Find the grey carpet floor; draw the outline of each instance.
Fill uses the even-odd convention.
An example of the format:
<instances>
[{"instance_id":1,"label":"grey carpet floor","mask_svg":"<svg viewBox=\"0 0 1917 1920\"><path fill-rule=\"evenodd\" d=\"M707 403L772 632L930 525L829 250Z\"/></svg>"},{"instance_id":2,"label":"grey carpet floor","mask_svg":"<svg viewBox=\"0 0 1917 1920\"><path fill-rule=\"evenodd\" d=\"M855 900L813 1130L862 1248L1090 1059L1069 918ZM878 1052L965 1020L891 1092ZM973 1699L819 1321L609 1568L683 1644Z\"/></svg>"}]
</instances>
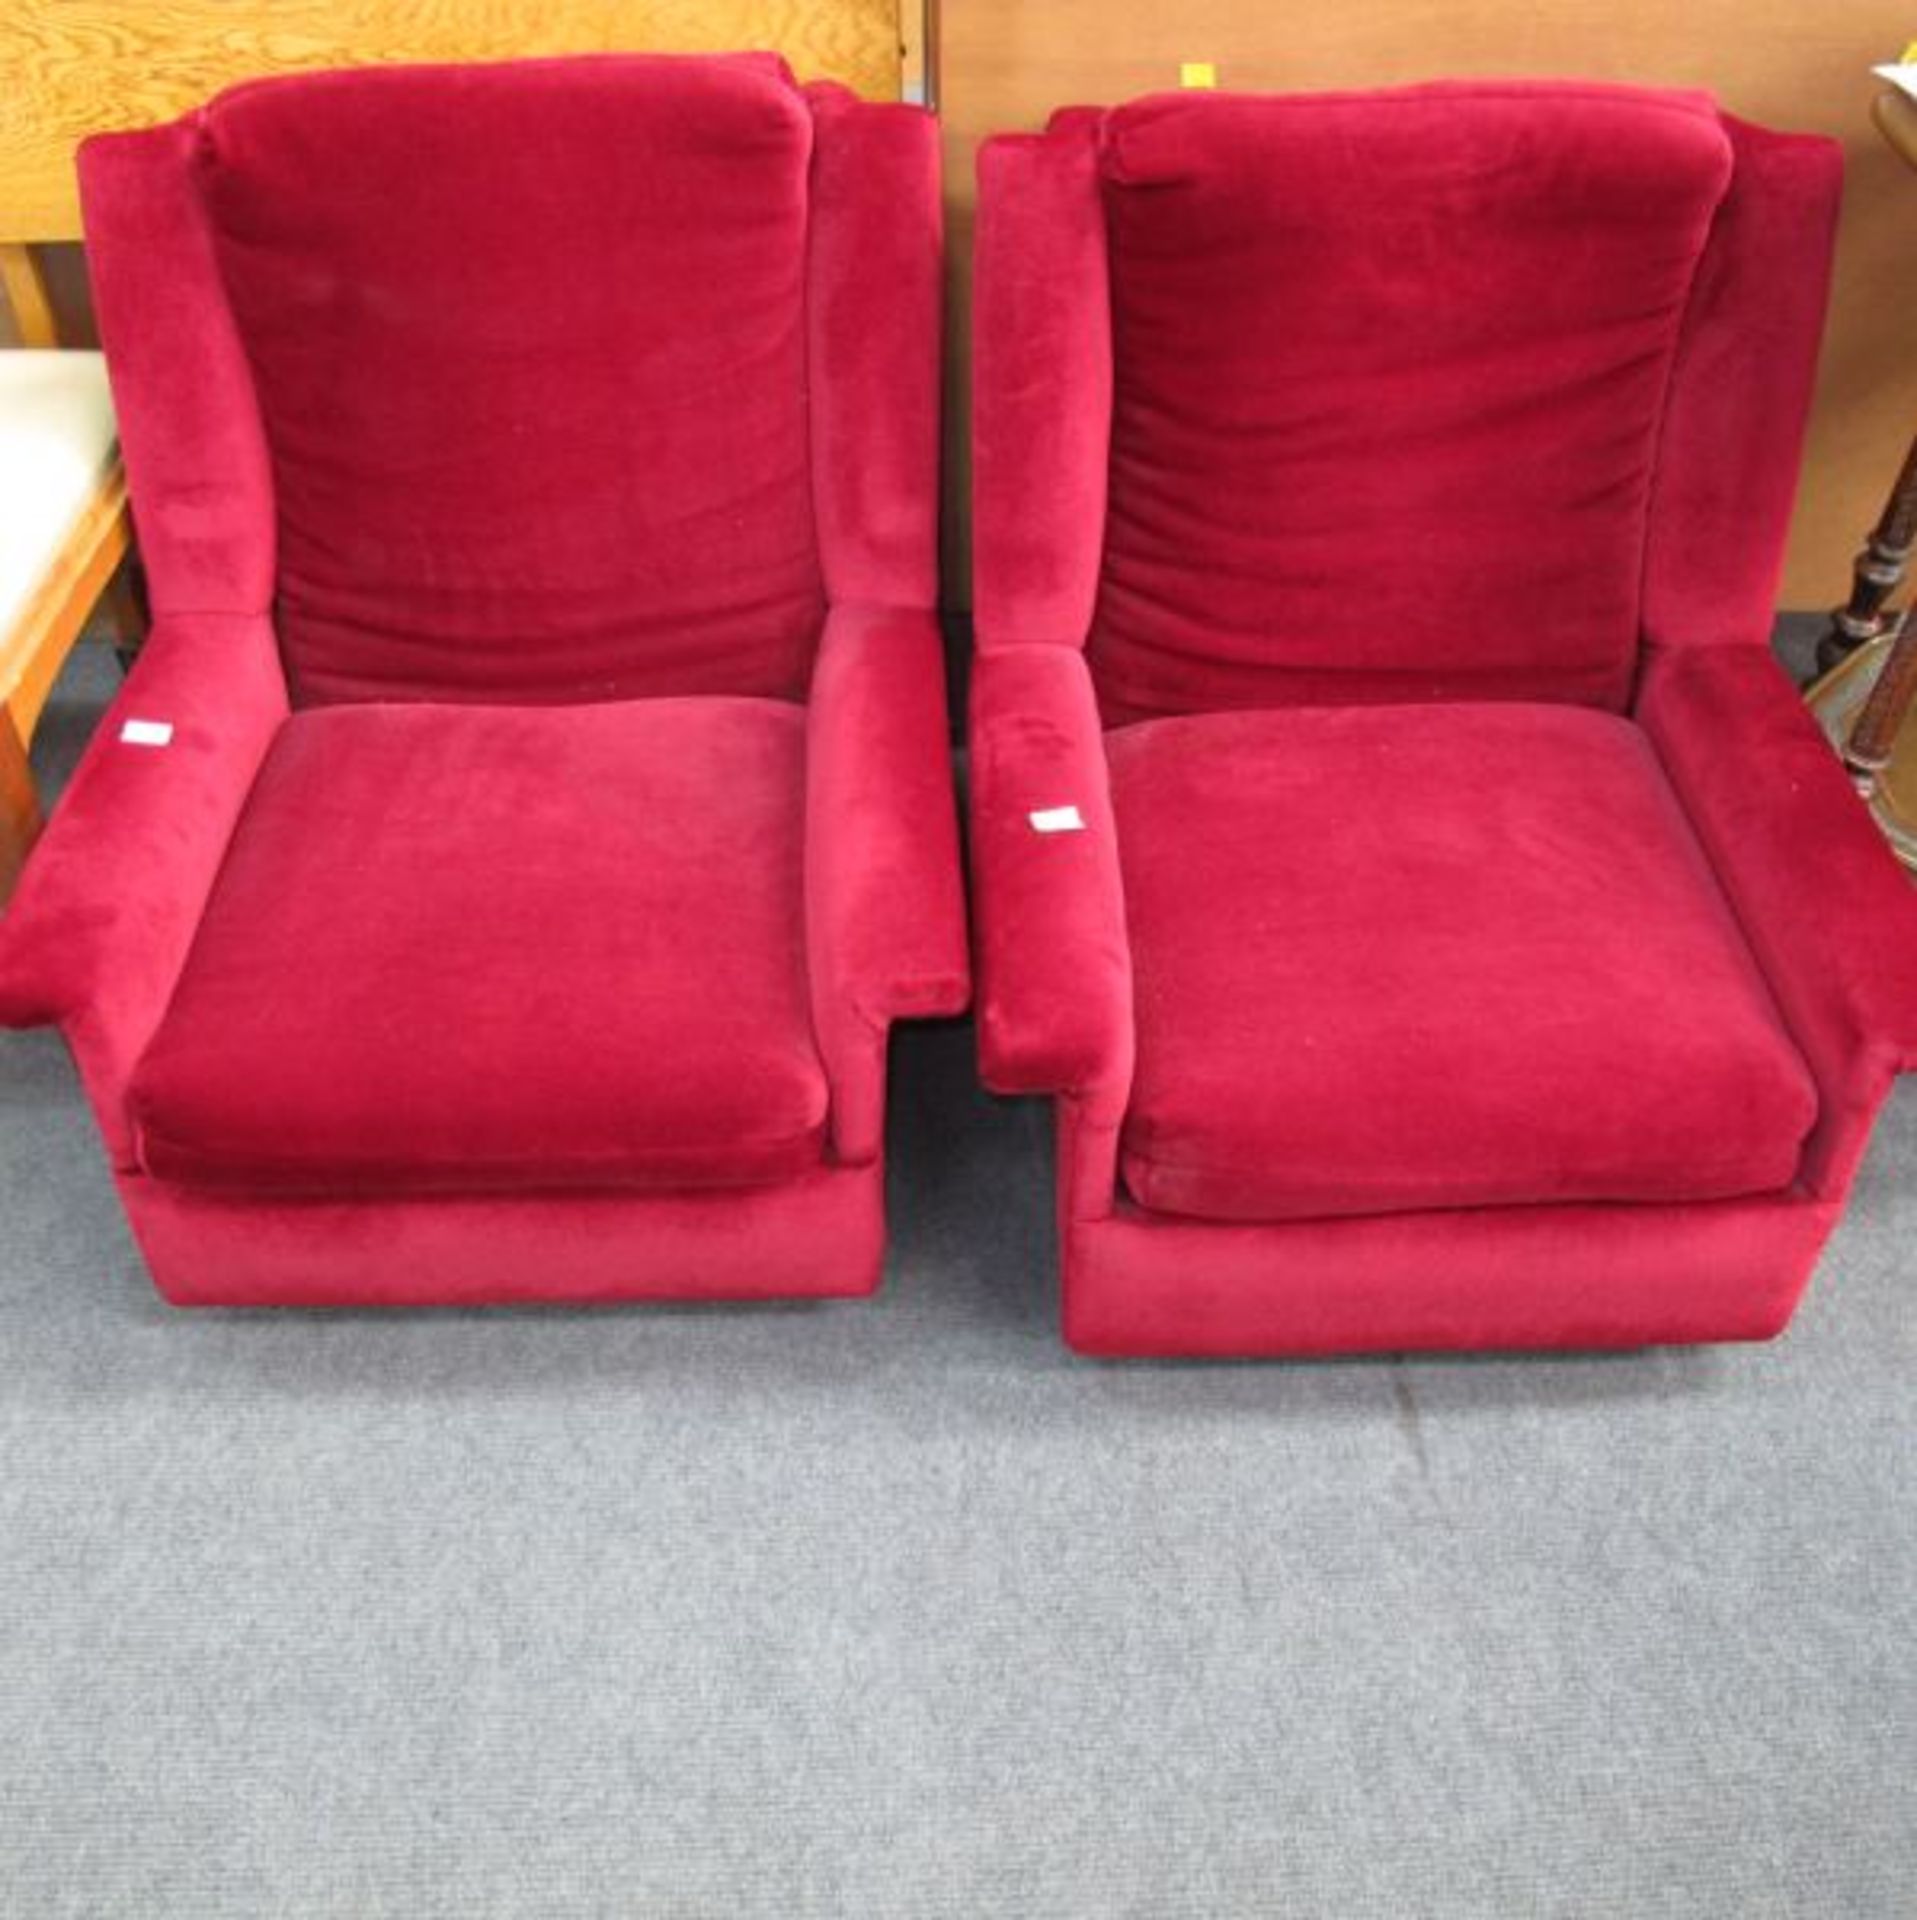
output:
<instances>
[{"instance_id":1,"label":"grey carpet floor","mask_svg":"<svg viewBox=\"0 0 1917 1920\"><path fill-rule=\"evenodd\" d=\"M175 1314L152 1295L127 1237L67 1061L46 1035L3 1037L0 1077L0 1915L524 1916L1917 1915L1917 1087L1893 1104L1804 1314L1774 1347L1579 1358L1257 1366L1091 1365L1055 1341L1044 1114L980 1095L958 1027L911 1035L895 1051L893 1265L877 1301L805 1309L351 1317ZM108 681L96 661L70 674L44 740L56 769L86 730Z\"/></svg>"}]
</instances>

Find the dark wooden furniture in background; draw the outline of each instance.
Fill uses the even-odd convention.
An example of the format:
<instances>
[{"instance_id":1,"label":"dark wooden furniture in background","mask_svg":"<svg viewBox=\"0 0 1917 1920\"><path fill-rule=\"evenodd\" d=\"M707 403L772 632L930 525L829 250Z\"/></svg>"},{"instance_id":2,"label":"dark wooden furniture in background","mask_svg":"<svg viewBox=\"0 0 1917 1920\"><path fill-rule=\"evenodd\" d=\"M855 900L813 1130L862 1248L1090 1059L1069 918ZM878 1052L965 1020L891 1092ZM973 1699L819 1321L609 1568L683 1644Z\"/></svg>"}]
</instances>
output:
<instances>
[{"instance_id":1,"label":"dark wooden furniture in background","mask_svg":"<svg viewBox=\"0 0 1917 1920\"><path fill-rule=\"evenodd\" d=\"M938 53L948 221L947 414L954 427L969 418L970 259L976 142L986 133L1038 127L1061 102L1109 103L1178 85L1185 62L1214 62L1219 89L1294 91L1366 87L1471 75L1591 78L1710 89L1730 112L1765 125L1829 134L1846 144L1847 174L1833 304L1779 604L1797 610L1825 607L1917 419L1917 355L1910 351L1910 315L1917 310L1917 249L1910 245L1908 186L1900 159L1866 124L1867 71L1917 32L1910 0L1848 0L1820 7L1801 0L1568 0L1549 6L1530 0L1374 0L1370 6L1272 7L1267 0L1187 0L1174 7L1133 0L968 0L943 7ZM968 436L948 430L946 585L953 605L968 605Z\"/></svg>"},{"instance_id":2,"label":"dark wooden furniture in background","mask_svg":"<svg viewBox=\"0 0 1917 1920\"><path fill-rule=\"evenodd\" d=\"M1835 610L1817 649L1818 679L1807 689L1807 700L1835 746L1900 861L1917 870L1917 632L1908 608L1891 611L1889 603L1904 579L1917 539L1917 439L1913 439L1883 510L1855 561L1849 599ZM1917 103L1900 91L1886 89L1873 104L1873 118L1890 149L1917 169Z\"/></svg>"},{"instance_id":3,"label":"dark wooden furniture in background","mask_svg":"<svg viewBox=\"0 0 1917 1920\"><path fill-rule=\"evenodd\" d=\"M1904 576L1917 535L1917 438L1913 440L1885 508L1854 563L1852 591L1846 604L1832 611L1831 623L1819 643L1816 663L1821 672L1829 672L1859 648L1890 633L1901 617L1886 613L1887 603Z\"/></svg>"}]
</instances>

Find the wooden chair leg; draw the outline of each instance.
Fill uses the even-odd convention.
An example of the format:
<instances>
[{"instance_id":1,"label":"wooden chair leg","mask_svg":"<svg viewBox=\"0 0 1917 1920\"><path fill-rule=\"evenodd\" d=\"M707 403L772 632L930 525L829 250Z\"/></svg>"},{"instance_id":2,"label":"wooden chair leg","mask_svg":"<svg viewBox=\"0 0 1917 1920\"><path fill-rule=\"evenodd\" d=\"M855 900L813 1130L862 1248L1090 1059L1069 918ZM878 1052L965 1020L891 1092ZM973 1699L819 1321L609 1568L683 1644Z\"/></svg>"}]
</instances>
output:
<instances>
[{"instance_id":1,"label":"wooden chair leg","mask_svg":"<svg viewBox=\"0 0 1917 1920\"><path fill-rule=\"evenodd\" d=\"M133 556L129 554L114 572L100 595L99 609L105 616L112 639L112 644L122 672L129 670L144 643L150 624L143 583Z\"/></svg>"},{"instance_id":2,"label":"wooden chair leg","mask_svg":"<svg viewBox=\"0 0 1917 1920\"><path fill-rule=\"evenodd\" d=\"M1890 623L1884 608L1903 577L1917 539L1917 442L1914 438L1881 516L1855 561L1852 593L1844 606L1834 609L1817 649L1817 672L1828 672L1852 652L1887 632Z\"/></svg>"},{"instance_id":3,"label":"wooden chair leg","mask_svg":"<svg viewBox=\"0 0 1917 1920\"><path fill-rule=\"evenodd\" d=\"M44 822L26 751L10 713L0 708L0 902L10 896L27 857Z\"/></svg>"},{"instance_id":4,"label":"wooden chair leg","mask_svg":"<svg viewBox=\"0 0 1917 1920\"><path fill-rule=\"evenodd\" d=\"M134 563L129 555L113 573L102 592L99 604L113 633L116 649L126 653L136 652L145 637L148 623L140 584L135 576Z\"/></svg>"}]
</instances>

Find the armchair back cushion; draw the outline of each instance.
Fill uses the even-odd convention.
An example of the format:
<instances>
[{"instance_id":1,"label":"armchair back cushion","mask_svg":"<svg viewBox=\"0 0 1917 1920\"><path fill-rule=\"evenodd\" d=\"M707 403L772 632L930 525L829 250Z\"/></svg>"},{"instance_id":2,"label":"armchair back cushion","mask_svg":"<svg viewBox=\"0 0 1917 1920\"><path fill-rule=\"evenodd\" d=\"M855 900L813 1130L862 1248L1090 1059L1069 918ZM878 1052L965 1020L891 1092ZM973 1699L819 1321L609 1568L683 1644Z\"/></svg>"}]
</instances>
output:
<instances>
[{"instance_id":1,"label":"armchair back cushion","mask_svg":"<svg viewBox=\"0 0 1917 1920\"><path fill-rule=\"evenodd\" d=\"M1671 377L1690 292L1732 173L1732 139L1706 97L1566 85L1422 87L1360 96L1150 98L1105 115L1098 164L1111 255L1113 395L1107 531L1089 655L1108 717L1325 700L1525 698L1623 708L1635 675L1650 504Z\"/></svg>"},{"instance_id":2,"label":"armchair back cushion","mask_svg":"<svg viewBox=\"0 0 1917 1920\"><path fill-rule=\"evenodd\" d=\"M295 703L431 698L535 703L693 693L803 694L823 612L807 430L807 207L814 115L771 55L687 61L641 57L442 69L370 69L240 87L198 115L195 166L221 278L251 369L273 468L278 530L277 625Z\"/></svg>"}]
</instances>

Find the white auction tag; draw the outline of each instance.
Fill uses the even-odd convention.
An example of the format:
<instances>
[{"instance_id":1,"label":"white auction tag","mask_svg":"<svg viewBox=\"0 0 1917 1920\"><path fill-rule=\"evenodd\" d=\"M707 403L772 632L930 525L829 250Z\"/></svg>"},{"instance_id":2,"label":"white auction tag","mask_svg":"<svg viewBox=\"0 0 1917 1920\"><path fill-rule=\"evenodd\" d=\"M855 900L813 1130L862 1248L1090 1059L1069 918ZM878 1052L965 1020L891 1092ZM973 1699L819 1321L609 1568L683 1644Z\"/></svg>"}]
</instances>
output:
<instances>
[{"instance_id":1,"label":"white auction tag","mask_svg":"<svg viewBox=\"0 0 1917 1920\"><path fill-rule=\"evenodd\" d=\"M136 718L125 721L118 736L122 743L140 746L163 747L170 744L174 730L172 723L147 719Z\"/></svg>"},{"instance_id":2,"label":"white auction tag","mask_svg":"<svg viewBox=\"0 0 1917 1920\"><path fill-rule=\"evenodd\" d=\"M1085 830L1085 823L1076 805L1064 805L1055 807L1035 810L1028 815L1032 828L1041 833L1054 833Z\"/></svg>"}]
</instances>

